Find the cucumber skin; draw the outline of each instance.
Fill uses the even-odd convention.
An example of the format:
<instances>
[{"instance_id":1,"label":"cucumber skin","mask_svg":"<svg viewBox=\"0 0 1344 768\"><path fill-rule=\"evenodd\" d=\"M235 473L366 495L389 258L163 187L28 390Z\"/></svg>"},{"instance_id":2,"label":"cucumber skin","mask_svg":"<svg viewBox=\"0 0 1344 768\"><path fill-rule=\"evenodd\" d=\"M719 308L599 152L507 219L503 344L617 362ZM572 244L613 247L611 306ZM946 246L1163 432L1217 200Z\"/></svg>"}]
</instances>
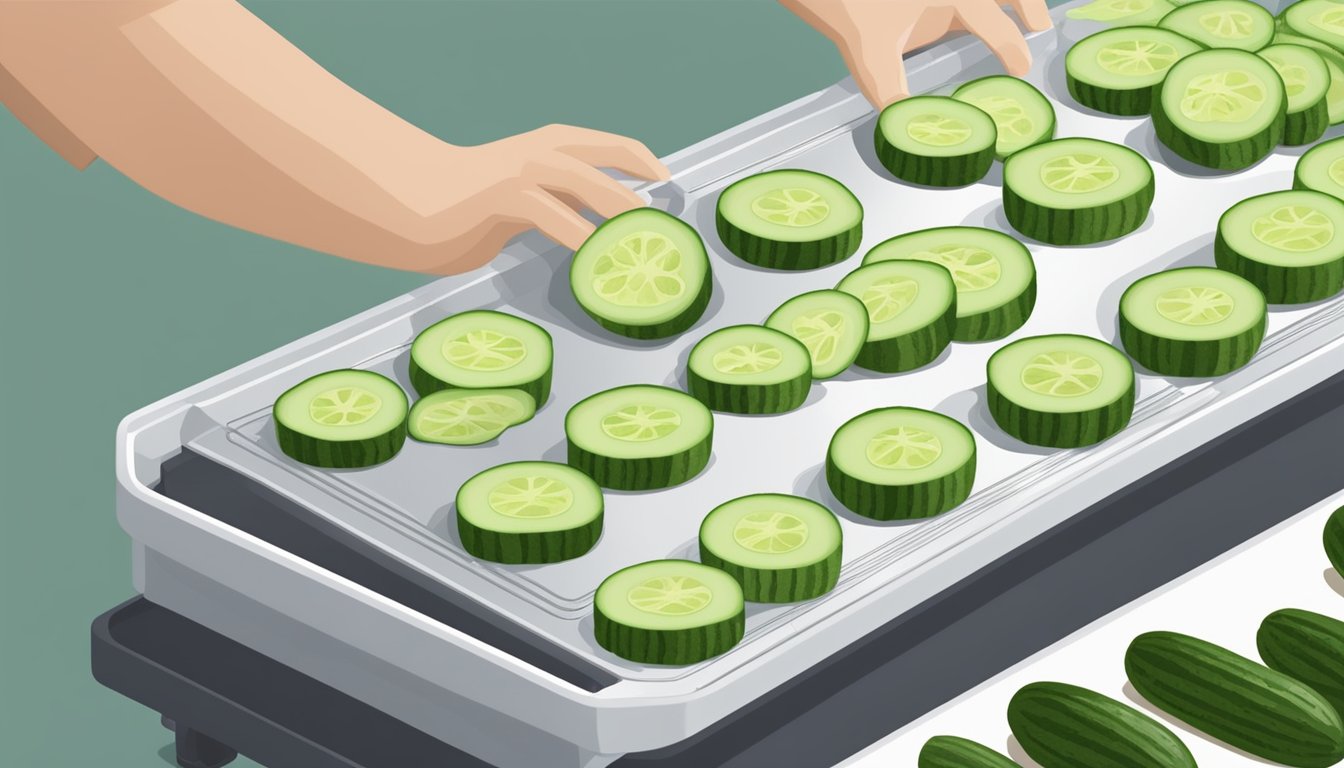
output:
<instances>
[{"instance_id":1,"label":"cucumber skin","mask_svg":"<svg viewBox=\"0 0 1344 768\"><path fill-rule=\"evenodd\" d=\"M1323 98L1315 104L1304 110L1286 114L1284 132L1282 143L1287 146L1300 146L1312 143L1322 137L1330 125L1327 99Z\"/></svg>"},{"instance_id":2,"label":"cucumber skin","mask_svg":"<svg viewBox=\"0 0 1344 768\"><path fill-rule=\"evenodd\" d=\"M1074 413L1054 413L1033 410L1019 405L1003 395L995 388L991 378L986 386L989 411L999 427L1012 436L1028 444L1059 448L1075 448L1102 442L1124 429L1130 421L1135 401L1135 391L1133 383L1124 396L1100 409Z\"/></svg>"},{"instance_id":3,"label":"cucumber skin","mask_svg":"<svg viewBox=\"0 0 1344 768\"><path fill-rule=\"evenodd\" d=\"M1257 633L1257 647L1261 658L1268 667L1304 683L1320 694L1338 711L1344 710L1344 622L1318 613L1296 609L1284 609L1272 613L1263 620Z\"/></svg>"},{"instance_id":4,"label":"cucumber skin","mask_svg":"<svg viewBox=\"0 0 1344 768\"><path fill-rule=\"evenodd\" d=\"M1332 706L1320 695L1298 681L1205 641L1172 632L1149 632L1134 639L1125 654L1125 669L1132 686L1152 704L1183 722L1234 747L1266 759L1299 768L1328 768L1344 758L1344 726Z\"/></svg>"},{"instance_id":5,"label":"cucumber skin","mask_svg":"<svg viewBox=\"0 0 1344 768\"><path fill-rule=\"evenodd\" d=\"M708 626L682 630L654 630L632 627L610 619L595 604L594 609L594 634L599 645L622 658L639 663L671 665L693 664L721 654L733 648L743 637L745 630L745 610L731 618Z\"/></svg>"},{"instance_id":6,"label":"cucumber skin","mask_svg":"<svg viewBox=\"0 0 1344 768\"><path fill-rule=\"evenodd\" d=\"M661 323L650 325L630 325L616 322L600 315L576 300L583 311L605 329L613 333L633 339L642 340L662 339L680 334L696 324L708 306L712 295L712 274L707 267L702 285L694 301L681 313L675 317ZM538 400L539 407L543 400Z\"/></svg>"},{"instance_id":7,"label":"cucumber skin","mask_svg":"<svg viewBox=\"0 0 1344 768\"><path fill-rule=\"evenodd\" d=\"M1151 178L1145 187L1129 197L1103 206L1075 209L1054 209L1023 199L1005 182L1003 189L1003 200L1005 215L1011 225L1021 234L1041 242L1054 245L1088 245L1118 238L1128 234L1139 228L1147 219L1155 193L1155 181Z\"/></svg>"},{"instance_id":8,"label":"cucumber skin","mask_svg":"<svg viewBox=\"0 0 1344 768\"><path fill-rule=\"evenodd\" d=\"M1214 249L1215 263L1220 268L1244 278L1258 287L1265 295L1267 302L1271 304L1290 304L1307 303L1331 297L1344 290L1344 257L1326 264L1307 267L1297 267L1270 265L1245 257L1233 249L1224 239L1220 226L1215 236Z\"/></svg>"},{"instance_id":9,"label":"cucumber skin","mask_svg":"<svg viewBox=\"0 0 1344 768\"><path fill-rule=\"evenodd\" d=\"M387 432L367 439L343 441L320 440L293 430L277 418L275 420L277 441L282 451L293 459L309 465L323 468L340 469L368 467L390 460L402 449L408 434L407 421L404 417L400 424Z\"/></svg>"},{"instance_id":10,"label":"cucumber skin","mask_svg":"<svg viewBox=\"0 0 1344 768\"><path fill-rule=\"evenodd\" d=\"M688 365L687 370L688 393L714 411L752 415L776 414L791 411L803 405L810 391L812 380L810 373L773 385L723 383L705 378Z\"/></svg>"},{"instance_id":11,"label":"cucumber skin","mask_svg":"<svg viewBox=\"0 0 1344 768\"><path fill-rule=\"evenodd\" d=\"M1259 350L1266 328L1266 318L1262 317L1255 327L1232 338L1194 341L1169 339L1151 334L1133 325L1122 310L1119 321L1121 341L1125 351L1137 362L1149 370L1165 376L1190 377L1211 377L1222 376L1247 364Z\"/></svg>"},{"instance_id":12,"label":"cucumber skin","mask_svg":"<svg viewBox=\"0 0 1344 768\"><path fill-rule=\"evenodd\" d=\"M790 603L813 599L829 592L837 584L841 568L841 549L838 547L822 561L797 568L761 569L742 566L719 557L701 538L699 545L700 560L703 564L715 567L728 573L741 584L745 601L764 603Z\"/></svg>"},{"instance_id":13,"label":"cucumber skin","mask_svg":"<svg viewBox=\"0 0 1344 768\"><path fill-rule=\"evenodd\" d=\"M1259 133L1240 141L1229 143L1222 143L1203 140L1186 133L1174 123L1163 107L1161 98L1156 98L1153 104L1152 116L1155 133L1162 144L1182 158L1197 165L1216 170L1232 171L1247 168L1261 161L1279 144L1284 142L1286 117L1285 107L1281 107L1278 117Z\"/></svg>"},{"instance_id":14,"label":"cucumber skin","mask_svg":"<svg viewBox=\"0 0 1344 768\"><path fill-rule=\"evenodd\" d=\"M1323 531L1323 546L1329 560L1337 573L1344 577L1344 507L1340 507L1330 516Z\"/></svg>"},{"instance_id":15,"label":"cucumber skin","mask_svg":"<svg viewBox=\"0 0 1344 768\"><path fill-rule=\"evenodd\" d=\"M792 242L774 241L749 233L734 224L716 207L716 230L725 248L744 261L762 268L785 270L811 270L837 263L850 257L858 250L862 237L862 219L847 231L825 239L805 242Z\"/></svg>"},{"instance_id":16,"label":"cucumber skin","mask_svg":"<svg viewBox=\"0 0 1344 768\"><path fill-rule=\"evenodd\" d=\"M995 159L995 148L993 144L981 150L961 155L942 157L931 157L909 153L890 143L883 134L880 124L875 129L875 147L877 159L897 179L916 184L933 187L960 187L975 183L987 175Z\"/></svg>"},{"instance_id":17,"label":"cucumber skin","mask_svg":"<svg viewBox=\"0 0 1344 768\"><path fill-rule=\"evenodd\" d=\"M603 456L586 450L567 439L568 450L567 463L591 477L602 487L615 490L641 491L665 488L680 484L699 474L707 465L711 456L712 436L712 426L710 433L699 443L688 450L672 456L649 458L623 459Z\"/></svg>"},{"instance_id":18,"label":"cucumber skin","mask_svg":"<svg viewBox=\"0 0 1344 768\"><path fill-rule=\"evenodd\" d=\"M918 756L917 768L1020 768L1017 763L981 744L959 737L940 735L927 740Z\"/></svg>"},{"instance_id":19,"label":"cucumber skin","mask_svg":"<svg viewBox=\"0 0 1344 768\"><path fill-rule=\"evenodd\" d=\"M833 460L828 449L826 464L826 478L828 486L838 501L856 514L878 521L906 520L932 517L956 508L968 498L973 486L976 468L976 457L974 453L967 462L953 472L926 482L907 485L883 485L860 480L844 473Z\"/></svg>"},{"instance_id":20,"label":"cucumber skin","mask_svg":"<svg viewBox=\"0 0 1344 768\"><path fill-rule=\"evenodd\" d=\"M599 515L585 525L561 531L522 533L503 533L475 526L459 514L457 521L460 539L465 550L477 558L505 564L546 564L572 559L588 552L600 538L603 526L603 515Z\"/></svg>"},{"instance_id":21,"label":"cucumber skin","mask_svg":"<svg viewBox=\"0 0 1344 768\"><path fill-rule=\"evenodd\" d=\"M413 388L420 397L425 397L436 392L448 389L480 389L482 388L465 387L460 384L441 380L418 365L412 356L409 365L410 380ZM541 376L529 382L503 387L485 387L490 389L499 388L518 389L530 395L535 401L537 410L539 411L549 396L552 382L553 363Z\"/></svg>"},{"instance_id":22,"label":"cucumber skin","mask_svg":"<svg viewBox=\"0 0 1344 768\"><path fill-rule=\"evenodd\" d=\"M1032 314L1037 296L1037 282L1034 274L1028 288L1008 303L981 313L956 318L951 340L959 342L978 342L996 340L1006 337L1024 325Z\"/></svg>"},{"instance_id":23,"label":"cucumber skin","mask_svg":"<svg viewBox=\"0 0 1344 768\"><path fill-rule=\"evenodd\" d=\"M1011 730L1024 751L1043 768L1137 768L1196 768L1196 762L1182 741L1162 724L1124 703L1084 688L1053 682L1037 682L1023 687L1010 700L1007 716Z\"/></svg>"},{"instance_id":24,"label":"cucumber skin","mask_svg":"<svg viewBox=\"0 0 1344 768\"><path fill-rule=\"evenodd\" d=\"M927 365L937 359L953 339L957 323L955 297L944 313L930 324L904 335L887 339L865 341L854 364L865 369L882 373L898 373L913 370Z\"/></svg>"},{"instance_id":25,"label":"cucumber skin","mask_svg":"<svg viewBox=\"0 0 1344 768\"><path fill-rule=\"evenodd\" d=\"M1070 73L1066 73L1068 92L1081 105L1096 111L1117 116L1145 116L1150 114L1160 85L1133 89L1115 89L1096 86L1076 78Z\"/></svg>"}]
</instances>

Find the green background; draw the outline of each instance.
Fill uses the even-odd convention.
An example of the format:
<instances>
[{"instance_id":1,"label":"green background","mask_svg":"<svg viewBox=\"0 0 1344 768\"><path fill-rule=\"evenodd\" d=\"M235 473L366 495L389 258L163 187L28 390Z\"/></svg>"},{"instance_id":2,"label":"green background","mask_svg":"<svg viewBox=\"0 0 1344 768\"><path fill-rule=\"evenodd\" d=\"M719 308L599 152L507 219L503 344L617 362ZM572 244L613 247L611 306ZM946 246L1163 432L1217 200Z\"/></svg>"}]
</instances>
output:
<instances>
[{"instance_id":1,"label":"green background","mask_svg":"<svg viewBox=\"0 0 1344 768\"><path fill-rule=\"evenodd\" d=\"M80 173L36 140L7 110L0 110L0 399L4 406L0 440L0 606L0 766L151 766L171 762L170 734L159 727L156 714L97 685L89 673L88 625L97 614L130 597L129 544L114 515L113 433L120 418L135 409L422 283L426 278L351 263L228 228L176 208L141 189L101 162ZM843 68L831 44L769 0L427 0L411 1L248 1L247 6L338 77L404 117L453 143L480 143L556 121L591 126L639 138L664 155L843 77Z\"/></svg>"}]
</instances>

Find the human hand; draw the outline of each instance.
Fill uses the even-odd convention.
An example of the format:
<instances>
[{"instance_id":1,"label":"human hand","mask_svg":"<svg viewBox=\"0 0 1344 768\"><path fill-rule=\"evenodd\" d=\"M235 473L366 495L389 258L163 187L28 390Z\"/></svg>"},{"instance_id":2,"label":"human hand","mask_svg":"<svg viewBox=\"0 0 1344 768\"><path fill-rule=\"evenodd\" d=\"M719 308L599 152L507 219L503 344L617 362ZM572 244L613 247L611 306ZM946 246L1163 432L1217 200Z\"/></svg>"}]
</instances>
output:
<instances>
[{"instance_id":1,"label":"human hand","mask_svg":"<svg viewBox=\"0 0 1344 768\"><path fill-rule=\"evenodd\" d=\"M861 91L877 109L910 95L902 60L905 52L932 43L953 31L966 30L980 37L997 56L1010 74L1022 76L1031 65L1031 54L1023 34L1001 6L999 0L781 0L782 4L829 38L838 48ZM1008 3L1031 31L1045 30L1051 26L1045 0L1012 0Z\"/></svg>"}]
</instances>

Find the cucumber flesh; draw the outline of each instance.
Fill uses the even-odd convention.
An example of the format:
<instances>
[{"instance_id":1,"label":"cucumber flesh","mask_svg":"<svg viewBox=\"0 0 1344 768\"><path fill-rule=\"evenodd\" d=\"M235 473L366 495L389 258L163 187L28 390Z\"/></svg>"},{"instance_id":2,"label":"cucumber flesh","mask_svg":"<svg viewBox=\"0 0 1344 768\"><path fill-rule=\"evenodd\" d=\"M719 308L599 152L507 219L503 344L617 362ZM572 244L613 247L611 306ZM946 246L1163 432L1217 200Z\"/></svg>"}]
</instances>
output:
<instances>
[{"instance_id":1,"label":"cucumber flesh","mask_svg":"<svg viewBox=\"0 0 1344 768\"><path fill-rule=\"evenodd\" d=\"M1344 138L1336 138L1313 147L1301 156L1296 165L1293 188L1297 190L1313 190L1344 200Z\"/></svg>"},{"instance_id":2,"label":"cucumber flesh","mask_svg":"<svg viewBox=\"0 0 1344 768\"><path fill-rule=\"evenodd\" d=\"M544 329L528 320L504 313L488 310L475 310L453 315L425 329L413 341L410 353L410 375L412 386L422 397L444 389L520 389L532 397L538 406L546 402L551 386L553 355L552 339Z\"/></svg>"},{"instance_id":3,"label":"cucumber flesh","mask_svg":"<svg viewBox=\"0 0 1344 768\"><path fill-rule=\"evenodd\" d=\"M950 343L956 322L956 288L949 271L941 266L921 261L901 260L873 263L859 268L842 279L837 288L860 299L868 311L870 330L854 364L867 369L887 373L908 371L932 363Z\"/></svg>"},{"instance_id":4,"label":"cucumber flesh","mask_svg":"<svg viewBox=\"0 0 1344 768\"><path fill-rule=\"evenodd\" d=\"M278 397L273 409L277 440L282 452L298 461L323 468L354 468L374 465L391 459L403 446L407 432L408 401L405 394L395 382L379 374L368 371L345 369L322 373L301 382Z\"/></svg>"},{"instance_id":5,"label":"cucumber flesh","mask_svg":"<svg viewBox=\"0 0 1344 768\"><path fill-rule=\"evenodd\" d=\"M1187 56L1172 67L1162 85L1153 110L1154 128L1159 140L1181 158L1205 167L1221 170L1238 170L1252 165L1264 158L1284 137L1287 100L1282 79L1268 62L1253 54L1235 50L1207 50Z\"/></svg>"},{"instance_id":6,"label":"cucumber flesh","mask_svg":"<svg viewBox=\"0 0 1344 768\"><path fill-rule=\"evenodd\" d=\"M1323 57L1315 51L1303 46L1276 43L1261 50L1257 54L1271 64L1284 82L1287 104L1283 143L1292 146L1308 144L1320 138L1330 124L1328 94L1332 82L1332 76Z\"/></svg>"},{"instance_id":7,"label":"cucumber flesh","mask_svg":"<svg viewBox=\"0 0 1344 768\"><path fill-rule=\"evenodd\" d=\"M939 187L956 187L971 184L983 178L993 164L997 142L997 130L994 120L983 110L968 103L946 96L917 96L893 103L881 111L875 131L876 155L881 164L898 179L917 184Z\"/></svg>"},{"instance_id":8,"label":"cucumber flesh","mask_svg":"<svg viewBox=\"0 0 1344 768\"><path fill-rule=\"evenodd\" d=\"M1257 286L1271 304L1307 303L1337 295L1344 287L1344 202L1327 194L1310 190L1290 190L1259 195L1236 204L1220 217L1214 245L1215 261L1219 267L1239 275Z\"/></svg>"},{"instance_id":9,"label":"cucumber flesh","mask_svg":"<svg viewBox=\"0 0 1344 768\"><path fill-rule=\"evenodd\" d=\"M1015 153L1005 162L1003 198L1006 217L1017 231L1038 241L1059 245L1083 245L1114 239L1129 233L1141 226L1148 216L1155 190L1152 168L1142 156L1127 147L1099 140L1083 138L1066 138L1043 143Z\"/></svg>"},{"instance_id":10,"label":"cucumber flesh","mask_svg":"<svg viewBox=\"0 0 1344 768\"><path fill-rule=\"evenodd\" d=\"M1337 50L1344 51L1344 5L1334 0L1301 0L1288 7L1282 15L1283 23L1287 30L1317 40L1330 46Z\"/></svg>"},{"instance_id":11,"label":"cucumber flesh","mask_svg":"<svg viewBox=\"0 0 1344 768\"><path fill-rule=\"evenodd\" d=\"M565 420L569 464L591 476L602 487L620 490L650 490L677 485L695 476L707 465L711 453L713 417L708 408L690 395L665 387L646 385L634 385L607 390L581 401L570 409Z\"/></svg>"},{"instance_id":12,"label":"cucumber flesh","mask_svg":"<svg viewBox=\"0 0 1344 768\"><path fill-rule=\"evenodd\" d=\"M800 407L807 398L812 378L810 353L801 342L784 332L761 326L739 325L721 329L710 334L695 345L690 354L687 366L688 392L713 410L746 414L782 413Z\"/></svg>"},{"instance_id":13,"label":"cucumber flesh","mask_svg":"<svg viewBox=\"0 0 1344 768\"><path fill-rule=\"evenodd\" d=\"M1109 344L1090 337L1060 334L1025 338L1005 346L992 355L987 366L987 395L990 412L997 424L1010 435L1029 444L1065 448L1096 444L1119 432L1130 420L1135 398L1135 379L1130 359Z\"/></svg>"},{"instance_id":14,"label":"cucumber flesh","mask_svg":"<svg viewBox=\"0 0 1344 768\"><path fill-rule=\"evenodd\" d=\"M1095 21L1128 25L1138 25L1155 24L1176 8L1176 4L1166 0L1092 0L1094 1L1071 9L1065 14L1070 19Z\"/></svg>"},{"instance_id":15,"label":"cucumber flesh","mask_svg":"<svg viewBox=\"0 0 1344 768\"><path fill-rule=\"evenodd\" d=\"M449 389L432 393L418 400L411 408L408 424L409 437L421 442L463 446L481 444L496 438L506 430L532 418L536 411L535 401L525 391L514 389L476 390Z\"/></svg>"},{"instance_id":16,"label":"cucumber flesh","mask_svg":"<svg viewBox=\"0 0 1344 768\"><path fill-rule=\"evenodd\" d=\"M1162 18L1158 25L1182 35L1210 48L1224 48L1255 52L1269 44L1275 32L1275 18L1264 8L1249 0L1202 0L1174 10Z\"/></svg>"},{"instance_id":17,"label":"cucumber flesh","mask_svg":"<svg viewBox=\"0 0 1344 768\"><path fill-rule=\"evenodd\" d=\"M857 250L862 236L863 209L857 198L840 182L828 176L809 171L787 169L770 171L748 177L732 184L721 193L716 206L716 226L720 239L728 250L746 262L766 268L800 270L822 267L848 258Z\"/></svg>"},{"instance_id":18,"label":"cucumber flesh","mask_svg":"<svg viewBox=\"0 0 1344 768\"><path fill-rule=\"evenodd\" d=\"M1126 290L1120 301L1120 335L1126 351L1135 361L1154 372L1170 376L1221 376L1248 363L1257 351L1264 336L1267 318L1265 296L1255 285L1227 271L1204 267L1191 267L1164 271L1139 279Z\"/></svg>"},{"instance_id":19,"label":"cucumber flesh","mask_svg":"<svg viewBox=\"0 0 1344 768\"><path fill-rule=\"evenodd\" d=\"M460 538L465 549L475 557L508 564L536 564L557 562L577 557L589 551L601 535L604 507L602 494L596 483L583 473L568 466L549 462L527 461L496 466L472 477L459 489L455 504Z\"/></svg>"},{"instance_id":20,"label":"cucumber flesh","mask_svg":"<svg viewBox=\"0 0 1344 768\"><path fill-rule=\"evenodd\" d=\"M943 266L951 273L956 290L956 323L953 335L955 341L982 341L1001 338L1021 327L1031 314L1036 299L1036 273L1033 259L1026 247L1008 235L989 229L957 226L928 229L897 236L875 246L864 258L864 265L895 260L925 261Z\"/></svg>"},{"instance_id":21,"label":"cucumber flesh","mask_svg":"<svg viewBox=\"0 0 1344 768\"><path fill-rule=\"evenodd\" d=\"M925 742L918 757L917 768L1020 768L1017 763L997 752L976 742L953 736L940 735L932 737Z\"/></svg>"},{"instance_id":22,"label":"cucumber flesh","mask_svg":"<svg viewBox=\"0 0 1344 768\"><path fill-rule=\"evenodd\" d=\"M868 335L869 322L867 309L858 298L838 290L825 289L806 293L788 300L774 311L766 321L766 326L787 333L805 345L811 357L812 377L817 380L831 378L846 370L856 359Z\"/></svg>"},{"instance_id":23,"label":"cucumber flesh","mask_svg":"<svg viewBox=\"0 0 1344 768\"><path fill-rule=\"evenodd\" d=\"M602 582L594 597L594 631L597 642L613 654L638 663L669 665L689 665L717 656L731 649L741 640L745 630L745 607L741 587L732 576L716 568L685 560L660 560L637 564L616 572Z\"/></svg>"},{"instance_id":24,"label":"cucumber flesh","mask_svg":"<svg viewBox=\"0 0 1344 768\"><path fill-rule=\"evenodd\" d=\"M1288 31L1280 30L1274 38L1274 43L1298 45L1312 50L1322 57L1331 76L1326 98L1330 124L1336 125L1344 122L1344 53L1339 50L1317 40Z\"/></svg>"},{"instance_id":25,"label":"cucumber flesh","mask_svg":"<svg viewBox=\"0 0 1344 768\"><path fill-rule=\"evenodd\" d=\"M1000 161L1017 150L1054 138L1056 118L1053 106L1039 90L1020 78L1003 75L995 75L977 79L959 86L953 94L954 98L977 107L990 116L996 127L995 155Z\"/></svg>"},{"instance_id":26,"label":"cucumber flesh","mask_svg":"<svg viewBox=\"0 0 1344 768\"><path fill-rule=\"evenodd\" d=\"M838 579L841 565L842 531L836 518L827 508L813 501L795 496L776 494L757 494L732 500L713 509L701 524L699 535L700 558L703 563L719 568L739 580L746 600L765 603L785 603L813 599L832 590Z\"/></svg>"},{"instance_id":27,"label":"cucumber flesh","mask_svg":"<svg viewBox=\"0 0 1344 768\"><path fill-rule=\"evenodd\" d=\"M1065 68L1069 92L1081 105L1105 113L1126 116L1146 115L1150 113L1155 92L1169 70L1179 59L1204 49L1200 45L1174 32L1154 27L1128 26L1100 31L1074 44L1066 55Z\"/></svg>"},{"instance_id":28,"label":"cucumber flesh","mask_svg":"<svg viewBox=\"0 0 1344 768\"><path fill-rule=\"evenodd\" d=\"M1161 723L1127 704L1087 689L1058 682L1037 682L1023 687L1011 698L1008 708L1008 721L1014 736L1027 754L1043 768L1196 768L1196 762L1184 743Z\"/></svg>"},{"instance_id":29,"label":"cucumber flesh","mask_svg":"<svg viewBox=\"0 0 1344 768\"><path fill-rule=\"evenodd\" d=\"M653 208L638 208L606 220L582 245L571 260L570 286L578 305L599 324L611 332L637 339L663 338L681 333L694 325L707 307L712 289L710 264L700 235L682 220Z\"/></svg>"}]
</instances>

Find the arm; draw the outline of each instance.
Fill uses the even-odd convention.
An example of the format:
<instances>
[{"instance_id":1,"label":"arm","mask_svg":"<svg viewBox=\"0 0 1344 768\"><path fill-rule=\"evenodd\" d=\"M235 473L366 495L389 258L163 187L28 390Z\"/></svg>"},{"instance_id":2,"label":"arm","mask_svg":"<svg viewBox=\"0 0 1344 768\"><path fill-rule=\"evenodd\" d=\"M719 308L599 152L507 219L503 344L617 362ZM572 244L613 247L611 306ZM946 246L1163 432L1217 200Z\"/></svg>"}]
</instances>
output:
<instances>
[{"instance_id":1,"label":"arm","mask_svg":"<svg viewBox=\"0 0 1344 768\"><path fill-rule=\"evenodd\" d=\"M610 167L644 178L661 178L667 171L642 144L618 136L557 125L478 147L452 146L401 119L342 83L233 0L86 0L82 2L0 1L0 97L67 158L80 165L98 156L156 194L202 215L268 236L364 262L428 272L457 273L489 261L512 236L534 227L574 249L594 228L574 210L576 206L610 216L641 204L639 198L597 168Z\"/></svg>"}]
</instances>

